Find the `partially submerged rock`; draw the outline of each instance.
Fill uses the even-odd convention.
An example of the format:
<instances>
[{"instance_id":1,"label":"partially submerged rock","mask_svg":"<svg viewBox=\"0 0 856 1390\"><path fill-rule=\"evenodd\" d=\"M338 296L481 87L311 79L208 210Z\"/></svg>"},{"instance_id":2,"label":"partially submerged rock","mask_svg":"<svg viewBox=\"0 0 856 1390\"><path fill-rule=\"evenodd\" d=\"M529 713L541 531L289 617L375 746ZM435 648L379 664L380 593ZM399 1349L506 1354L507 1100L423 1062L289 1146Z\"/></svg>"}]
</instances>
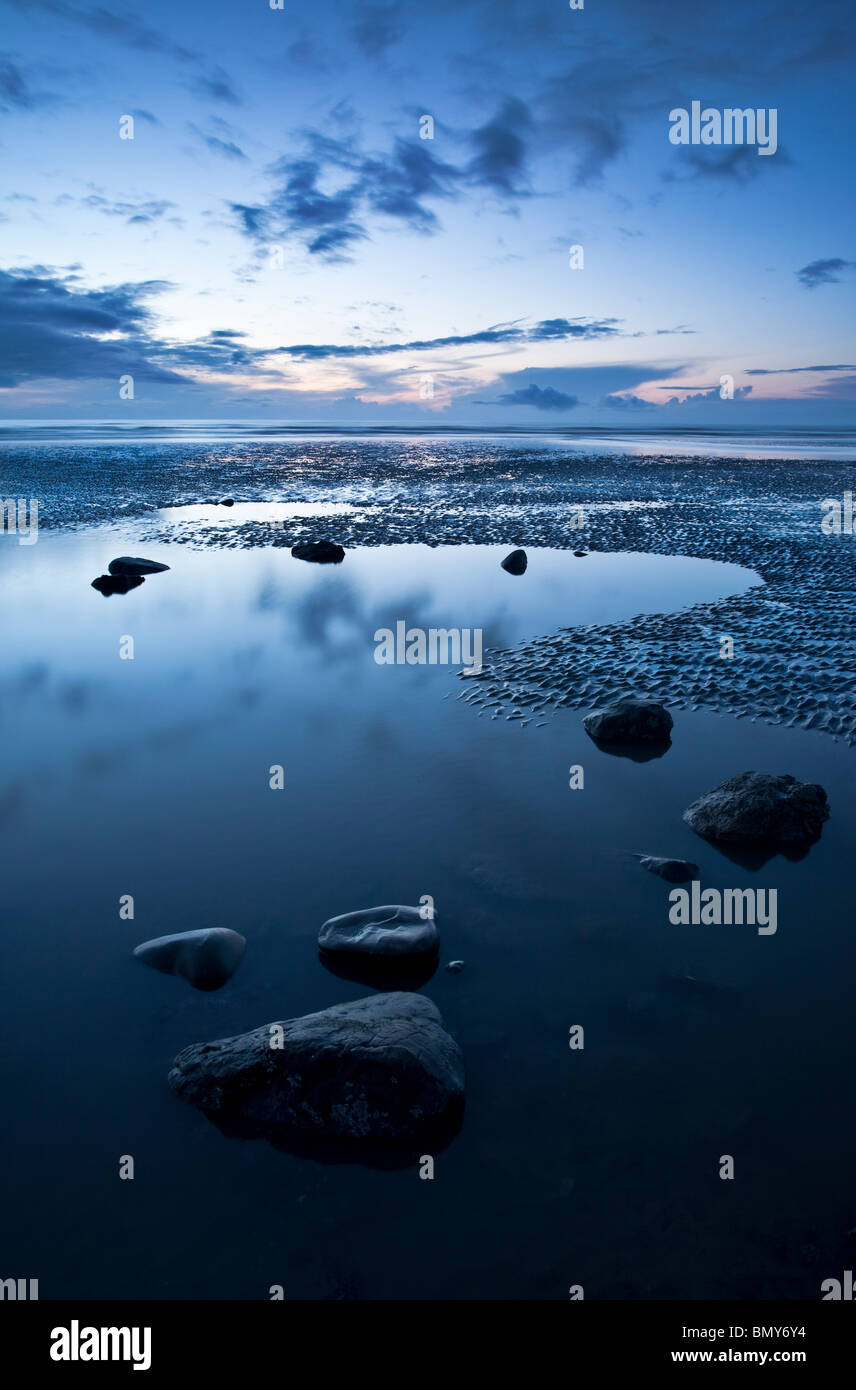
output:
<instances>
[{"instance_id":1,"label":"partially submerged rock","mask_svg":"<svg viewBox=\"0 0 856 1390\"><path fill-rule=\"evenodd\" d=\"M229 497L220 500L219 505L227 507L231 507L235 505L234 499Z\"/></svg>"},{"instance_id":2,"label":"partially submerged rock","mask_svg":"<svg viewBox=\"0 0 856 1390\"><path fill-rule=\"evenodd\" d=\"M668 743L673 725L673 720L668 710L657 702L628 694L586 715L583 721L587 733L598 742L617 744Z\"/></svg>"},{"instance_id":3,"label":"partially submerged rock","mask_svg":"<svg viewBox=\"0 0 856 1390\"><path fill-rule=\"evenodd\" d=\"M343 547L327 540L300 542L291 548L292 556L299 559L321 563L339 563L345 558L345 551Z\"/></svg>"},{"instance_id":4,"label":"partially submerged rock","mask_svg":"<svg viewBox=\"0 0 856 1390\"><path fill-rule=\"evenodd\" d=\"M144 576L167 571L170 567L162 563L138 557L121 556L110 562L108 569L111 576Z\"/></svg>"},{"instance_id":5,"label":"partially submerged rock","mask_svg":"<svg viewBox=\"0 0 856 1390\"><path fill-rule=\"evenodd\" d=\"M118 594L125 594L144 583L143 577L139 576L108 575L100 576L92 581L92 587L100 592L104 596L112 596Z\"/></svg>"},{"instance_id":6,"label":"partially submerged rock","mask_svg":"<svg viewBox=\"0 0 856 1390\"><path fill-rule=\"evenodd\" d=\"M681 883L697 879L699 875L699 866L689 861L644 855L638 855L640 866L671 883Z\"/></svg>"},{"instance_id":7,"label":"partially submerged rock","mask_svg":"<svg viewBox=\"0 0 856 1390\"><path fill-rule=\"evenodd\" d=\"M521 549L517 549L513 551L501 561L501 567L510 574L517 575L521 575L527 570L528 559L525 550Z\"/></svg>"},{"instance_id":8,"label":"partially submerged rock","mask_svg":"<svg viewBox=\"0 0 856 1390\"><path fill-rule=\"evenodd\" d=\"M244 953L246 942L243 936L227 928L208 928L159 937L143 943L134 949L135 958L161 972L181 976L197 989L207 991L219 989L236 971Z\"/></svg>"},{"instance_id":9,"label":"partially submerged rock","mask_svg":"<svg viewBox=\"0 0 856 1390\"><path fill-rule=\"evenodd\" d=\"M829 815L827 795L822 786L802 782L789 775L776 776L749 770L728 779L693 802L683 813L683 819L700 835L709 840L736 845L762 845L812 842L818 838Z\"/></svg>"},{"instance_id":10,"label":"partially submerged rock","mask_svg":"<svg viewBox=\"0 0 856 1390\"><path fill-rule=\"evenodd\" d=\"M219 1123L236 1124L264 1136L290 1130L308 1136L365 1141L406 1142L443 1128L459 1114L465 1092L462 1051L445 1028L437 1006L419 994L398 992L380 994L213 1042L189 1046L176 1057L168 1078L171 1088Z\"/></svg>"},{"instance_id":11,"label":"partially submerged rock","mask_svg":"<svg viewBox=\"0 0 856 1390\"><path fill-rule=\"evenodd\" d=\"M423 917L420 908L398 905L388 905L352 912L327 920L320 929L318 943L321 950L398 957L436 952L439 946L439 934L434 916Z\"/></svg>"}]
</instances>

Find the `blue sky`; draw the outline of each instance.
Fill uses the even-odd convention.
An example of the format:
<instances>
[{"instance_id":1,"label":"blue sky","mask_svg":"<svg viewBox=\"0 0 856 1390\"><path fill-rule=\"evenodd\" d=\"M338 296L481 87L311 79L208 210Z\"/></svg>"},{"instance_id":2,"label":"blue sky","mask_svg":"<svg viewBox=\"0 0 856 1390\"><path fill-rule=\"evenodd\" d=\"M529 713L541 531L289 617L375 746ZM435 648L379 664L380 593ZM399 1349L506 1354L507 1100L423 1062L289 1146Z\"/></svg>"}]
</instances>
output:
<instances>
[{"instance_id":1,"label":"blue sky","mask_svg":"<svg viewBox=\"0 0 856 1390\"><path fill-rule=\"evenodd\" d=\"M263 419L310 423L655 427L856 424L856 352L852 331L856 277L853 182L855 17L840 0L817 0L810 6L754 0L710 9L667 0L587 0L576 10L564 0L435 0L361 4L257 0L82 4L74 0L0 0L0 415L6 418ZM696 100L704 107L777 110L778 149L765 157L753 145L673 145L669 113ZM733 377L734 399L720 396L721 377ZM126 116L133 116L133 140L119 137Z\"/></svg>"}]
</instances>

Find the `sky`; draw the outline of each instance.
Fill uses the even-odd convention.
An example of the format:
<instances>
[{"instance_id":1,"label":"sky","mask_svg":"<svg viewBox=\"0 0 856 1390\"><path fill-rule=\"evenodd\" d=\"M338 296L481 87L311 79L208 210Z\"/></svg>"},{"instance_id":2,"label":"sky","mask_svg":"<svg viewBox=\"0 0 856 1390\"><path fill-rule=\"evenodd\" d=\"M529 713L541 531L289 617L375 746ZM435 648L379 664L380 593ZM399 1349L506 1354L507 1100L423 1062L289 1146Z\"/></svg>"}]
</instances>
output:
<instances>
[{"instance_id":1,"label":"sky","mask_svg":"<svg viewBox=\"0 0 856 1390\"><path fill-rule=\"evenodd\" d=\"M197 0L91 4L70 0L0 0L0 419L257 420L295 424L661 428L689 426L815 428L856 425L855 247L853 183L855 12L844 0L744 0L712 9L676 0L551 0L313 0ZM706 117L705 142L673 143L674 111L776 111L776 145L715 143L716 121Z\"/></svg>"}]
</instances>

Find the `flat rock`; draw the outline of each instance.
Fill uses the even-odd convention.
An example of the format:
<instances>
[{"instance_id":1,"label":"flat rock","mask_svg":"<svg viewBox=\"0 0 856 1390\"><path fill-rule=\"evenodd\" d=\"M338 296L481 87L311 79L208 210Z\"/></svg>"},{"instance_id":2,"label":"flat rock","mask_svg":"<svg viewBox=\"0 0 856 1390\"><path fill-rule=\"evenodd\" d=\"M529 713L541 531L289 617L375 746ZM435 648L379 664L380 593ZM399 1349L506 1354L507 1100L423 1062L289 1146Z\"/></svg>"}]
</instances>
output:
<instances>
[{"instance_id":1,"label":"flat rock","mask_svg":"<svg viewBox=\"0 0 856 1390\"><path fill-rule=\"evenodd\" d=\"M513 551L501 561L501 567L510 574L517 575L521 575L527 570L528 560L525 550L521 549L517 549Z\"/></svg>"},{"instance_id":2,"label":"flat rock","mask_svg":"<svg viewBox=\"0 0 856 1390\"><path fill-rule=\"evenodd\" d=\"M161 563L137 557L122 556L110 562L108 568L111 576L144 576L169 570L169 566Z\"/></svg>"},{"instance_id":3,"label":"flat rock","mask_svg":"<svg viewBox=\"0 0 856 1390\"><path fill-rule=\"evenodd\" d=\"M663 743L668 741L673 725L672 716L663 706L651 700L642 699L633 695L624 695L617 700L586 715L583 724L588 734L597 741L616 744Z\"/></svg>"},{"instance_id":4,"label":"flat rock","mask_svg":"<svg viewBox=\"0 0 856 1390\"><path fill-rule=\"evenodd\" d=\"M777 775L747 771L728 779L693 802L683 813L683 818L700 836L727 844L746 845L810 842L817 839L829 814L827 795L822 786L802 782L789 775Z\"/></svg>"},{"instance_id":5,"label":"flat rock","mask_svg":"<svg viewBox=\"0 0 856 1390\"><path fill-rule=\"evenodd\" d=\"M419 908L400 905L388 905L352 912L327 920L320 929L318 940L319 949L330 951L355 952L362 954L399 957L434 952L439 948L439 934L434 916L423 919Z\"/></svg>"},{"instance_id":6,"label":"flat rock","mask_svg":"<svg viewBox=\"0 0 856 1390\"><path fill-rule=\"evenodd\" d=\"M243 956L246 943L243 936L227 928L210 928L163 936L143 943L134 949L135 958L161 972L181 976L197 989L207 991L219 989L234 974Z\"/></svg>"},{"instance_id":7,"label":"flat rock","mask_svg":"<svg viewBox=\"0 0 856 1390\"><path fill-rule=\"evenodd\" d=\"M395 992L379 994L214 1042L189 1046L176 1057L168 1078L171 1088L220 1124L246 1123L262 1134L285 1130L316 1137L357 1140L408 1141L443 1127L463 1105L464 1073L461 1050L448 1032L435 1005L419 994Z\"/></svg>"},{"instance_id":8,"label":"flat rock","mask_svg":"<svg viewBox=\"0 0 856 1390\"><path fill-rule=\"evenodd\" d=\"M291 555L298 559L320 563L339 563L345 558L345 551L343 547L328 540L300 542L291 548Z\"/></svg>"},{"instance_id":9,"label":"flat rock","mask_svg":"<svg viewBox=\"0 0 856 1390\"><path fill-rule=\"evenodd\" d=\"M639 861L642 867L671 883L678 883L690 881L698 878L700 870L698 865L689 861L644 855L638 855Z\"/></svg>"},{"instance_id":10,"label":"flat rock","mask_svg":"<svg viewBox=\"0 0 856 1390\"><path fill-rule=\"evenodd\" d=\"M144 583L143 576L134 576L112 575L108 574L100 576L92 581L91 587L99 591L104 596L112 596L118 594L125 594Z\"/></svg>"}]
</instances>

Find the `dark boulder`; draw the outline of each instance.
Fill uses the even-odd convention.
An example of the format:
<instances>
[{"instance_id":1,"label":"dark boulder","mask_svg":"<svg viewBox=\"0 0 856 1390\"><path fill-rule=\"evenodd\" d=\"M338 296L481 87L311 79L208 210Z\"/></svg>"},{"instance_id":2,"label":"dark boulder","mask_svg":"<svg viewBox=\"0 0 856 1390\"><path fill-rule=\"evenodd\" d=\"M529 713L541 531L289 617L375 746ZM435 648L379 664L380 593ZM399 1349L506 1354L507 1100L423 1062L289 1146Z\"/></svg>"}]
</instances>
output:
<instances>
[{"instance_id":1,"label":"dark boulder","mask_svg":"<svg viewBox=\"0 0 856 1390\"><path fill-rule=\"evenodd\" d=\"M586 715L583 721L587 733L596 741L611 744L668 743L673 725L673 719L669 712L658 703L631 695L624 695L615 701Z\"/></svg>"},{"instance_id":2,"label":"dark boulder","mask_svg":"<svg viewBox=\"0 0 856 1390\"><path fill-rule=\"evenodd\" d=\"M241 1124L266 1137L289 1131L318 1138L405 1143L444 1128L460 1111L464 1094L463 1058L458 1045L445 1028L435 1004L418 994L398 992L379 994L214 1042L189 1046L176 1057L168 1078L172 1090L197 1106L221 1127Z\"/></svg>"},{"instance_id":3,"label":"dark boulder","mask_svg":"<svg viewBox=\"0 0 856 1390\"><path fill-rule=\"evenodd\" d=\"M816 841L829 814L827 795L821 786L802 782L789 775L773 775L749 771L730 778L700 797L685 810L683 818L698 834L709 840L734 845L797 844Z\"/></svg>"}]
</instances>

